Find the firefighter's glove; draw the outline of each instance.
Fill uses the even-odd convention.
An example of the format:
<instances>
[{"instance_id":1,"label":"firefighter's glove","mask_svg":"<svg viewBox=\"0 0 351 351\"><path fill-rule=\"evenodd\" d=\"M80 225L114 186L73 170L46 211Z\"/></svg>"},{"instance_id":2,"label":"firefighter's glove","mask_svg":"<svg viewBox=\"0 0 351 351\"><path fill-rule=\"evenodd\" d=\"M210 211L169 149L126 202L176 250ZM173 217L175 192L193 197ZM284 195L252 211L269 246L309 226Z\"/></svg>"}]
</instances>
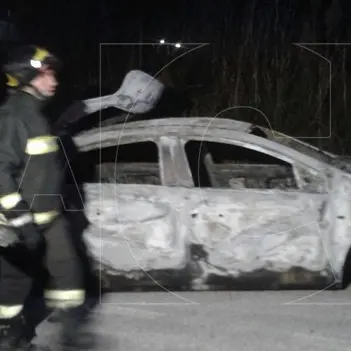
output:
<instances>
[{"instance_id":1,"label":"firefighter's glove","mask_svg":"<svg viewBox=\"0 0 351 351\"><path fill-rule=\"evenodd\" d=\"M19 238L14 228L8 226L0 225L0 248L3 247L9 247L15 245L19 242Z\"/></svg>"},{"instance_id":2,"label":"firefighter's glove","mask_svg":"<svg viewBox=\"0 0 351 351\"><path fill-rule=\"evenodd\" d=\"M30 250L34 250L42 243L43 239L43 237L34 224L26 224L25 226L21 227L18 234L20 239Z\"/></svg>"},{"instance_id":3,"label":"firefighter's glove","mask_svg":"<svg viewBox=\"0 0 351 351\"><path fill-rule=\"evenodd\" d=\"M26 246L31 250L35 250L43 241L43 237L42 235L33 221L33 217L31 213L25 213L20 216L16 218L9 221L9 223L14 230L15 230L17 235L20 242Z\"/></svg>"}]
</instances>

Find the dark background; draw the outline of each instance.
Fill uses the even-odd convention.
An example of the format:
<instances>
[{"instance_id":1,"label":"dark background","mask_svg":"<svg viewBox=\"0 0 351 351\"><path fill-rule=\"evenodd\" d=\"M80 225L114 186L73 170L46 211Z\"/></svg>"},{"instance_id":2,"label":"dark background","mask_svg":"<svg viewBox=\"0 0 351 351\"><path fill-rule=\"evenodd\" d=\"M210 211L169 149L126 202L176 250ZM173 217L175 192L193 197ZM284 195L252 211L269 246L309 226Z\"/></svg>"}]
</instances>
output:
<instances>
[{"instance_id":1,"label":"dark background","mask_svg":"<svg viewBox=\"0 0 351 351\"><path fill-rule=\"evenodd\" d=\"M40 1L13 0L2 3L1 19L12 23L16 26L21 43L33 43L47 47L61 57L64 63L58 95L52 105L50 113L57 116L72 100L93 97L113 92L118 89L125 74L131 69L137 68L153 75L162 70L156 77L166 83L168 88L174 94L152 115L214 116L223 111L220 116L240 119L268 126L296 137L307 137L306 141L338 153L351 153L350 80L350 45L335 45L335 43L348 43L351 33L350 21L351 7L348 0L220 0L149 2L98 0L83 1L63 0ZM162 37L171 42L211 44L186 53L197 45L184 45L181 49L157 44ZM3 36L1 43L1 53L17 43ZM104 45L100 43L155 43L155 45ZM329 43L329 45L307 45L303 48L293 43ZM333 82L330 87L330 64ZM185 54L170 64L179 54Z\"/></svg>"}]
</instances>

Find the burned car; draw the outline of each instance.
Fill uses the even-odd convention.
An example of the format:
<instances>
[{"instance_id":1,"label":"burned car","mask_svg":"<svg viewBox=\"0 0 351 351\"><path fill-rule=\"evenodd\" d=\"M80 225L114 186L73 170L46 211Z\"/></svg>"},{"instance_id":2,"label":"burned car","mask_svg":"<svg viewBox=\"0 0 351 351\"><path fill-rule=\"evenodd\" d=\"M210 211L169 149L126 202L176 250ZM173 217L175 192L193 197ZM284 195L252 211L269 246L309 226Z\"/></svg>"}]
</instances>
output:
<instances>
[{"instance_id":1,"label":"burned car","mask_svg":"<svg viewBox=\"0 0 351 351\"><path fill-rule=\"evenodd\" d=\"M91 224L85 233L92 255L111 286L115 280L118 289L125 285L191 289L229 288L236 289L341 288L344 278L344 269L351 243L350 206L351 177L346 165L338 156L323 152L308 144L271 130L244 122L227 119L201 117L197 118L172 118L131 122L89 130L78 135L74 139L80 151L79 162L85 178L86 212ZM83 172L88 165L96 172Z\"/></svg>"}]
</instances>

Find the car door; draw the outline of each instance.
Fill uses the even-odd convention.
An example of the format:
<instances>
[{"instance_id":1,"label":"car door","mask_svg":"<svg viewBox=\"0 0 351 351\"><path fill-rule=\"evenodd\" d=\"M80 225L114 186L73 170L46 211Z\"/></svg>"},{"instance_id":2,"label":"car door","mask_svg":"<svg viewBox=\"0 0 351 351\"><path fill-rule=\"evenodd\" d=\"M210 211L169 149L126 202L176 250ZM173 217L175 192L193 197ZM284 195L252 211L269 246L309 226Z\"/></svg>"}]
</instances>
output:
<instances>
[{"instance_id":1,"label":"car door","mask_svg":"<svg viewBox=\"0 0 351 351\"><path fill-rule=\"evenodd\" d=\"M267 153L260 143L261 138L251 136L252 143L237 143L233 140L222 138L218 135L214 138L209 130L206 136L201 135L184 138L182 151L188 162L194 185L188 193L191 239L193 246L202 251L201 264L203 271L202 282L217 282L229 277L231 282L246 284L260 281L260 286L275 287L281 285L304 285L327 284L334 279L328 256L329 241L332 227L328 205L328 194L326 181L318 171L285 157L282 150L271 142L265 140L265 145L272 145ZM271 150L279 150L273 158Z\"/></svg>"},{"instance_id":2,"label":"car door","mask_svg":"<svg viewBox=\"0 0 351 351\"><path fill-rule=\"evenodd\" d=\"M93 256L113 273L123 272L126 276L134 278L147 272L163 270L174 270L181 271L186 265L188 259L185 244L185 228L181 224L183 191L176 188L177 179L171 152L172 138L136 135L124 132L128 135L117 138L113 134L103 139L106 145L111 145L113 139L113 145L91 150L87 147L80 158L85 167L92 162L97 168L96 177L92 179L87 179L85 187L87 200L86 211L91 225L86 234Z\"/></svg>"}]
</instances>

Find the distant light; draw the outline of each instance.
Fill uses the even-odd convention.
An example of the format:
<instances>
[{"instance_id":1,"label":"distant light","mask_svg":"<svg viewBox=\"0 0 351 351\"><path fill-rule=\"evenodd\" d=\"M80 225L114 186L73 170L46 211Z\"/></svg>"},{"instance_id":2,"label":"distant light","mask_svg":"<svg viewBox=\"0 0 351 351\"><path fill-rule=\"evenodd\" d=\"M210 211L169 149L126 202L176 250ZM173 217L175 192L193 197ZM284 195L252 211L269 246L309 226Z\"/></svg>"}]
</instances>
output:
<instances>
[{"instance_id":1,"label":"distant light","mask_svg":"<svg viewBox=\"0 0 351 351\"><path fill-rule=\"evenodd\" d=\"M162 38L160 41L160 44L164 44L165 42L164 38L163 40Z\"/></svg>"},{"instance_id":2,"label":"distant light","mask_svg":"<svg viewBox=\"0 0 351 351\"><path fill-rule=\"evenodd\" d=\"M176 43L175 46L176 48L180 48L181 46L181 44L180 43Z\"/></svg>"},{"instance_id":3,"label":"distant light","mask_svg":"<svg viewBox=\"0 0 351 351\"><path fill-rule=\"evenodd\" d=\"M42 65L40 61L38 60L30 60L30 63L32 67L36 68L40 68Z\"/></svg>"}]
</instances>

